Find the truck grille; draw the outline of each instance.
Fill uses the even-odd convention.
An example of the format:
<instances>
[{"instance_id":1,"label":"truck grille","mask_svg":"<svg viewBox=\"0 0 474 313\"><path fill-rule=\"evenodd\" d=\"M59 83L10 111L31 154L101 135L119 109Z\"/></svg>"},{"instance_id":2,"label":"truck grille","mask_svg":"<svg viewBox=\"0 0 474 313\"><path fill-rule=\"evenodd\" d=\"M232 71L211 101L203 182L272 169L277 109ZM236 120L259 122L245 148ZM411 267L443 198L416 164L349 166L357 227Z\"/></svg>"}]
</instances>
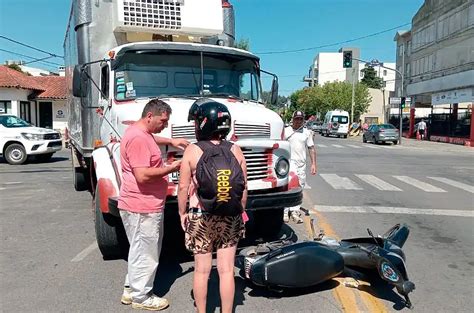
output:
<instances>
[{"instance_id":1,"label":"truck grille","mask_svg":"<svg viewBox=\"0 0 474 313\"><path fill-rule=\"evenodd\" d=\"M163 29L181 29L181 6L185 0L124 0L123 3L124 25Z\"/></svg>"},{"instance_id":2,"label":"truck grille","mask_svg":"<svg viewBox=\"0 0 474 313\"><path fill-rule=\"evenodd\" d=\"M179 125L181 126L173 125L171 127L171 134L172 138L183 138L187 139L194 140L196 139L195 134L195 128L194 124L190 124L192 125Z\"/></svg>"},{"instance_id":3,"label":"truck grille","mask_svg":"<svg viewBox=\"0 0 474 313\"><path fill-rule=\"evenodd\" d=\"M247 177L248 181L268 178L271 172L272 156L271 150L262 149L258 149L242 148L243 153L246 161L247 169Z\"/></svg>"},{"instance_id":4,"label":"truck grille","mask_svg":"<svg viewBox=\"0 0 474 313\"><path fill-rule=\"evenodd\" d=\"M268 178L271 174L272 154L272 149L261 149L241 148L245 158L247 167L247 179L248 181ZM179 180L179 173L178 172L171 174L171 180L177 184ZM177 152L179 153L173 154L173 159L178 160L182 159L182 152Z\"/></svg>"},{"instance_id":5,"label":"truck grille","mask_svg":"<svg viewBox=\"0 0 474 313\"><path fill-rule=\"evenodd\" d=\"M266 124L251 124L237 123L237 121L234 125L234 131L235 135L239 138L270 138L270 125L265 123Z\"/></svg>"},{"instance_id":6,"label":"truck grille","mask_svg":"<svg viewBox=\"0 0 474 313\"><path fill-rule=\"evenodd\" d=\"M45 140L51 140L58 139L60 138L60 134L58 133L47 133L49 134L44 134L43 137Z\"/></svg>"}]
</instances>

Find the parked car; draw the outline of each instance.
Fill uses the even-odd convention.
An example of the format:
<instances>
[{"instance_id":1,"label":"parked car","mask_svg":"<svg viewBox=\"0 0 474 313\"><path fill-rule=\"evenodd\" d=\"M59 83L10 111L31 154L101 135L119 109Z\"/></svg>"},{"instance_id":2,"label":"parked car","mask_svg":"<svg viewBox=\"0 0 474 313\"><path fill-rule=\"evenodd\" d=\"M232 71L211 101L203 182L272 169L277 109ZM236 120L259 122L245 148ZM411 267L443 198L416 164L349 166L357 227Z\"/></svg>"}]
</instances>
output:
<instances>
[{"instance_id":1,"label":"parked car","mask_svg":"<svg viewBox=\"0 0 474 313\"><path fill-rule=\"evenodd\" d=\"M4 114L0 114L0 153L9 164L15 165L24 163L30 155L35 155L38 160L45 161L50 159L54 153L62 149L61 133L50 129L36 127L19 118L14 115Z\"/></svg>"},{"instance_id":2,"label":"parked car","mask_svg":"<svg viewBox=\"0 0 474 313\"><path fill-rule=\"evenodd\" d=\"M317 121L311 121L307 123L306 126L308 129L313 131L314 132L320 132L321 127L322 123L323 122Z\"/></svg>"},{"instance_id":3,"label":"parked car","mask_svg":"<svg viewBox=\"0 0 474 313\"><path fill-rule=\"evenodd\" d=\"M396 145L399 140L399 131L391 124L374 124L369 126L368 130L364 133L362 138L364 143L368 142L372 142L376 144L380 143L391 142Z\"/></svg>"},{"instance_id":4,"label":"parked car","mask_svg":"<svg viewBox=\"0 0 474 313\"><path fill-rule=\"evenodd\" d=\"M334 110L326 113L325 118L320 131L323 136L336 135L334 136L347 138L349 130L349 113L346 111L338 110Z\"/></svg>"}]
</instances>

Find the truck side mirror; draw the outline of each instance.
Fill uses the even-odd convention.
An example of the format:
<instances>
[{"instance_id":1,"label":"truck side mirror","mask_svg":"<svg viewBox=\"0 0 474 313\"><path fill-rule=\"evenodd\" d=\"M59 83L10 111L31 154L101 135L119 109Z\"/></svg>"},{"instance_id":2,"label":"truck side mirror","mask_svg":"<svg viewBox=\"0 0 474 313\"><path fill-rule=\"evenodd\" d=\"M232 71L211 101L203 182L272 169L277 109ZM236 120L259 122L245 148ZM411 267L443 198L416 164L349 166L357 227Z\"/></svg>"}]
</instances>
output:
<instances>
[{"instance_id":1,"label":"truck side mirror","mask_svg":"<svg viewBox=\"0 0 474 313\"><path fill-rule=\"evenodd\" d=\"M81 65L76 65L74 68L73 74L72 85L72 91L74 96L77 97L84 97L86 93L86 86L84 76L84 71Z\"/></svg>"},{"instance_id":2,"label":"truck side mirror","mask_svg":"<svg viewBox=\"0 0 474 313\"><path fill-rule=\"evenodd\" d=\"M271 93L271 103L272 105L276 105L278 100L278 87L279 89L278 83L278 79L275 75L272 82Z\"/></svg>"}]
</instances>

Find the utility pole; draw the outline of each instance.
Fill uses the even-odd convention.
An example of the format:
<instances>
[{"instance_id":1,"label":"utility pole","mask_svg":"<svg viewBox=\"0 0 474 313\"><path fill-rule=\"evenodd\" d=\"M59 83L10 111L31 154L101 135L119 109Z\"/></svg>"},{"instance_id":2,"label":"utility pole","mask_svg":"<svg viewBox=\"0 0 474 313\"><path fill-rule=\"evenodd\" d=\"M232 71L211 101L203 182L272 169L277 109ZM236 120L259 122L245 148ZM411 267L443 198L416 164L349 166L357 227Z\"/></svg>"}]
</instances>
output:
<instances>
[{"instance_id":1,"label":"utility pole","mask_svg":"<svg viewBox=\"0 0 474 313\"><path fill-rule=\"evenodd\" d=\"M405 44L403 43L401 47L402 49L402 72L400 73L401 75L401 93L400 97L404 97L404 75L405 65L404 61L405 57ZM402 110L402 106L400 103L399 127L399 143L402 144L402 138L403 124L402 126L403 120L402 116L403 114Z\"/></svg>"},{"instance_id":2,"label":"utility pole","mask_svg":"<svg viewBox=\"0 0 474 313\"><path fill-rule=\"evenodd\" d=\"M352 92L351 109L351 125L354 121L354 114L355 96L355 78L356 80L355 73L355 68L352 68Z\"/></svg>"}]
</instances>

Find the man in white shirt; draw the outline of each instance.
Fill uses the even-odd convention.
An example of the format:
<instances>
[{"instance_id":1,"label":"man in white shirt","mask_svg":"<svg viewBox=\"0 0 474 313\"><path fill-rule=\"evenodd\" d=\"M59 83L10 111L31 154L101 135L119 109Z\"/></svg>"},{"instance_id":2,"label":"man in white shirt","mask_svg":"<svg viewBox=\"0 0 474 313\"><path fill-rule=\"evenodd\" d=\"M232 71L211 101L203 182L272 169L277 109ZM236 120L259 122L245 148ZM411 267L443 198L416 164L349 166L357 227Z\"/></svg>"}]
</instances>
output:
<instances>
[{"instance_id":1,"label":"man in white shirt","mask_svg":"<svg viewBox=\"0 0 474 313\"><path fill-rule=\"evenodd\" d=\"M421 122L420 122L418 126L418 130L420 135L420 139L423 140L424 140L425 137L426 127L427 126L425 121L424 120L423 118Z\"/></svg>"},{"instance_id":2,"label":"man in white shirt","mask_svg":"<svg viewBox=\"0 0 474 313\"><path fill-rule=\"evenodd\" d=\"M289 141L291 149L290 166L290 170L298 175L300 186L304 188L306 184L306 162L307 156L306 151L308 148L311 162L311 175L315 175L317 170L316 161L316 153L313 141L313 132L303 127L304 121L304 113L301 111L295 111L292 120L292 126L286 127L285 130L285 138ZM300 215L300 205L284 209L284 220L287 224L290 218L297 223L302 223L303 221Z\"/></svg>"}]
</instances>

